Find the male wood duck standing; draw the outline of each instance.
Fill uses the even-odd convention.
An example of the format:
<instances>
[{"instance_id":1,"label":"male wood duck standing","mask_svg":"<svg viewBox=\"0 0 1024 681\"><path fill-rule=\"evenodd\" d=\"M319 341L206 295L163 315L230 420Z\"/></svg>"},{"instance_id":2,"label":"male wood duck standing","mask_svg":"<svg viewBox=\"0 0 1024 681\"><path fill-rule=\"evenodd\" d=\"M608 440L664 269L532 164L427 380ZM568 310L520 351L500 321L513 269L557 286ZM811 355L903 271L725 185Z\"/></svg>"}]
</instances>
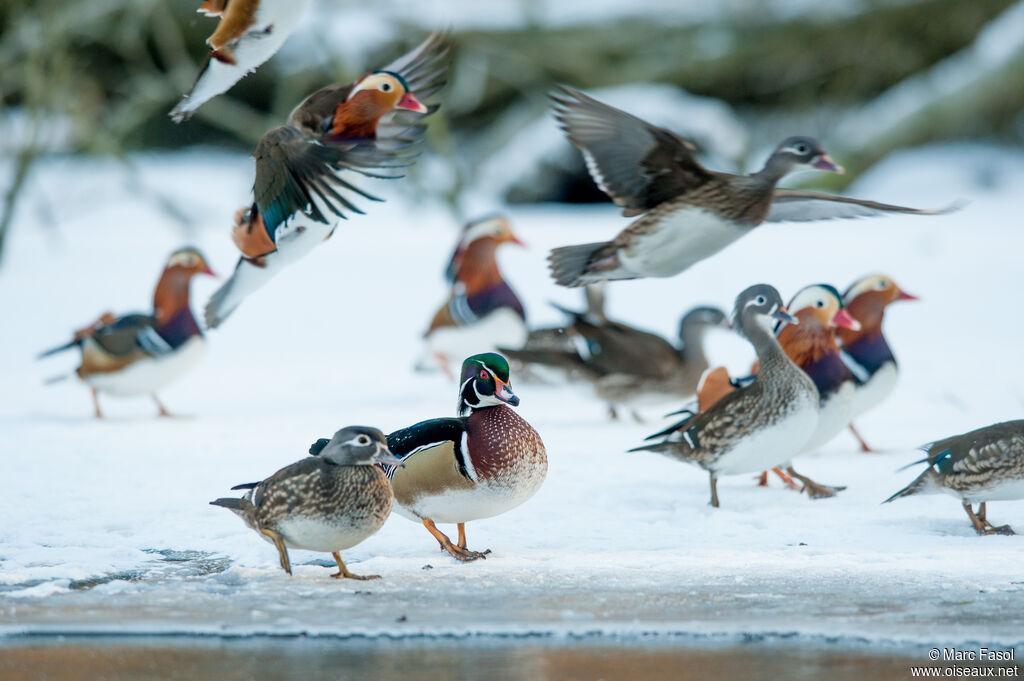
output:
<instances>
[{"instance_id":1,"label":"male wood duck standing","mask_svg":"<svg viewBox=\"0 0 1024 681\"><path fill-rule=\"evenodd\" d=\"M466 225L446 270L446 277L451 285L448 300L436 312L425 334L425 356L419 363L420 368L434 361L449 377L455 378L451 366L477 350L520 346L528 335L523 304L503 277L497 262L496 253L501 244L510 243L523 246L523 242L516 236L507 220L501 216L490 216Z\"/></svg>"},{"instance_id":2,"label":"male wood duck standing","mask_svg":"<svg viewBox=\"0 0 1024 681\"><path fill-rule=\"evenodd\" d=\"M192 88L169 114L175 122L180 122L192 116L202 104L227 90L274 55L285 42L303 15L310 0L204 0L197 12L205 15L219 18L219 23L206 42L210 51Z\"/></svg>"},{"instance_id":3,"label":"male wood duck standing","mask_svg":"<svg viewBox=\"0 0 1024 681\"><path fill-rule=\"evenodd\" d=\"M896 360L882 332L885 310L893 302L904 300L919 300L916 296L905 292L888 276L876 274L862 278L850 286L844 295L845 306L852 316L860 322L860 329L838 328L837 333L842 353L842 358L858 381L853 418L873 408L889 397L897 383L898 369ZM849 427L864 452L873 452L851 422Z\"/></svg>"},{"instance_id":4,"label":"male wood duck standing","mask_svg":"<svg viewBox=\"0 0 1024 681\"><path fill-rule=\"evenodd\" d=\"M927 463L928 467L910 484L886 500L886 504L898 498L916 494L944 492L961 498L963 507L977 533L981 535L994 534L1015 534L1010 525L996 526L986 518L986 503L992 501L1024 499L1024 420L1014 420L996 424L927 444L922 448L927 454L926 458L913 463ZM977 512L971 507L975 503L981 504Z\"/></svg>"},{"instance_id":5,"label":"male wood duck standing","mask_svg":"<svg viewBox=\"0 0 1024 681\"><path fill-rule=\"evenodd\" d=\"M787 357L772 332L773 319L798 324L798 320L787 312L776 289L761 283L745 290L737 297L733 324L753 345L759 361L759 371L752 382L724 396L706 411L689 417L647 438L662 440L629 451L653 451L678 460L695 463L709 472L712 507L719 507L717 481L719 476L763 471L784 464L803 449L814 433L817 424L819 396L813 381Z\"/></svg>"},{"instance_id":6,"label":"male wood duck standing","mask_svg":"<svg viewBox=\"0 0 1024 681\"><path fill-rule=\"evenodd\" d=\"M413 163L427 126L414 120L437 109L421 103L444 87L443 77L447 70L445 36L436 32L405 56L349 85L330 85L312 94L293 110L286 124L266 132L253 153L255 159L254 204L237 212L231 236L242 254L232 276L211 298L204 311L208 327L215 328L250 294L333 234L337 218L344 218L347 213L364 213L354 202L359 199L380 200L356 185L363 178L396 179L402 176L395 170Z\"/></svg>"},{"instance_id":7,"label":"male wood duck standing","mask_svg":"<svg viewBox=\"0 0 1024 681\"><path fill-rule=\"evenodd\" d=\"M310 449L311 456L285 467L261 482L236 485L232 490L247 489L247 493L241 498L220 498L209 503L227 508L243 519L245 523L277 548L282 569L292 575L288 547L332 553L339 569L333 578L374 579L379 575L360 576L349 572L339 553L361 542L379 530L390 514L393 504L393 492L381 465L401 465L401 461L390 453L385 436L379 429L362 426L350 426L337 431L332 439L319 439Z\"/></svg>"},{"instance_id":8,"label":"male wood duck standing","mask_svg":"<svg viewBox=\"0 0 1024 681\"><path fill-rule=\"evenodd\" d=\"M624 217L640 216L611 241L555 248L548 257L553 278L562 286L579 286L602 280L673 276L728 246L763 222L802 221L871 216L889 212L933 214L943 211L920 210L810 191L775 188L785 175L802 168L842 172L813 137L789 137L778 145L761 171L748 175L735 175L708 170L696 161L693 146L666 129L656 127L564 85L560 93L552 94L555 115L572 144L580 149L593 180L623 211Z\"/></svg>"},{"instance_id":9,"label":"male wood duck standing","mask_svg":"<svg viewBox=\"0 0 1024 681\"><path fill-rule=\"evenodd\" d=\"M539 434L508 405L518 406L520 400L511 390L508 362L496 353L484 353L468 357L462 365L457 418L434 418L389 434L387 440L392 451L403 460L403 468L387 468L394 490L398 513L422 523L444 550L460 561L471 561L485 556L489 551L472 551L467 548L464 523L502 514L522 504L538 491L547 473L546 451ZM454 544L434 523L457 523L459 540Z\"/></svg>"},{"instance_id":10,"label":"male wood duck standing","mask_svg":"<svg viewBox=\"0 0 1024 681\"><path fill-rule=\"evenodd\" d=\"M77 346L81 351L82 359L76 375L91 388L96 418L103 418L97 393L124 396L150 394L157 406L161 417L170 415L156 396L157 391L187 373L202 357L204 350L202 333L190 307L190 283L195 274L214 274L199 251L193 248L183 248L171 253L156 287L152 314L135 313L117 316L107 312L91 325L77 331L70 342L42 353L40 359Z\"/></svg>"}]
</instances>

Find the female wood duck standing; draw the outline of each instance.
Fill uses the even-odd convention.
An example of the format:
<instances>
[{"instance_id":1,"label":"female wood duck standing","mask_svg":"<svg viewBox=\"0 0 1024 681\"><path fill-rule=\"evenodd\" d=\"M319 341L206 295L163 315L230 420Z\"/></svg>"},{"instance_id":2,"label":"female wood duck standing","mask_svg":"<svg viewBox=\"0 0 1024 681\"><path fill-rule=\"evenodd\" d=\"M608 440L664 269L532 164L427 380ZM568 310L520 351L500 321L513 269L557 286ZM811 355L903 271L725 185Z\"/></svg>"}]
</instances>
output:
<instances>
[{"instance_id":1,"label":"female wood duck standing","mask_svg":"<svg viewBox=\"0 0 1024 681\"><path fill-rule=\"evenodd\" d=\"M192 88L169 114L176 123L191 117L203 103L224 92L275 54L287 39L303 15L309 0L205 0L197 12L220 19L218 25L206 42L210 51Z\"/></svg>"},{"instance_id":2,"label":"female wood duck standing","mask_svg":"<svg viewBox=\"0 0 1024 681\"><path fill-rule=\"evenodd\" d=\"M552 95L555 115L572 144L580 149L593 180L630 217L642 215L611 241L555 248L548 257L553 278L562 286L580 286L600 280L674 276L729 245L763 222L802 221L870 216L891 212L934 215L937 211L927 211L803 190L776 189L777 182L794 170L813 169L842 172L813 137L789 137L778 145L761 171L748 175L733 175L706 169L695 159L693 146L666 129L656 127L564 85L559 93Z\"/></svg>"},{"instance_id":3,"label":"female wood duck standing","mask_svg":"<svg viewBox=\"0 0 1024 681\"><path fill-rule=\"evenodd\" d=\"M517 406L520 400L511 390L508 364L504 357L492 352L467 357L462 367L457 418L437 418L422 422L387 435L390 448L404 463L404 467L387 469L392 481L399 513L423 524L444 550L460 561L469 561L485 557L489 550L481 552L467 550L465 522L496 516L519 506L538 491L547 473L546 451L539 434L507 405ZM454 543L435 526L437 522L458 524L458 544Z\"/></svg>"},{"instance_id":4,"label":"female wood duck standing","mask_svg":"<svg viewBox=\"0 0 1024 681\"><path fill-rule=\"evenodd\" d=\"M255 159L254 204L237 212L231 236L242 254L232 276L211 298L204 311L208 327L215 328L248 296L293 262L300 259L334 232L336 218L344 218L346 212L363 213L353 202L361 198L380 201L356 185L361 178L397 179L396 169L413 164L427 126L406 117L432 113L437 107L428 107L420 101L437 93L444 85L443 77L447 69L445 35L434 33L407 55L349 85L330 85L312 94L293 110L286 124L266 132L253 153Z\"/></svg>"},{"instance_id":5,"label":"female wood duck standing","mask_svg":"<svg viewBox=\"0 0 1024 681\"><path fill-rule=\"evenodd\" d=\"M883 275L871 275L854 282L844 295L845 306L852 316L860 322L860 329L838 328L837 334L841 347L842 357L857 379L858 385L853 417L868 411L887 399L896 386L898 371L897 362L882 332L885 310L891 303L902 300L919 300L915 296L901 290L890 277ZM873 451L850 422L850 430L860 443L863 452Z\"/></svg>"},{"instance_id":6,"label":"female wood duck standing","mask_svg":"<svg viewBox=\"0 0 1024 681\"><path fill-rule=\"evenodd\" d=\"M773 319L798 324L798 320L786 312L777 290L765 283L748 288L737 297L733 324L754 346L759 362L759 372L752 382L724 396L706 411L689 417L646 439L663 438L660 442L636 448L629 451L654 451L679 460L695 463L709 472L712 507L718 507L717 479L721 475L757 472L781 465L801 451L814 433L817 424L819 396L813 381L786 356L772 332Z\"/></svg>"},{"instance_id":7,"label":"female wood duck standing","mask_svg":"<svg viewBox=\"0 0 1024 681\"><path fill-rule=\"evenodd\" d=\"M81 348L82 360L76 371L77 376L91 388L96 418L103 418L97 392L121 396L150 394L158 407L160 417L169 415L157 397L156 392L189 371L202 357L204 349L203 336L190 307L190 283L195 274L215 275L200 252L193 248L184 248L171 253L155 289L153 314L132 313L118 317L108 312L91 325L77 331L70 342L42 353L40 359L74 347Z\"/></svg>"},{"instance_id":8,"label":"female wood duck standing","mask_svg":"<svg viewBox=\"0 0 1024 681\"><path fill-rule=\"evenodd\" d=\"M986 518L986 502L991 501L1024 499L1024 420L1015 420L996 424L927 444L922 448L927 454L926 458L914 463L928 463L926 470L906 487L887 499L886 503L902 497L923 493L945 492L961 498L963 507L977 534L1015 534L1009 525L995 526ZM976 513L972 507L975 502L981 505Z\"/></svg>"},{"instance_id":9,"label":"female wood duck standing","mask_svg":"<svg viewBox=\"0 0 1024 681\"><path fill-rule=\"evenodd\" d=\"M375 427L349 426L336 432L333 438L319 440L309 449L312 456L285 467L261 482L236 485L233 490L248 489L242 498L221 498L209 503L230 509L249 526L278 549L281 568L292 575L288 547L332 553L339 569L332 577L365 580L380 577L376 575L363 576L350 573L339 553L361 542L379 530L390 514L393 504L393 496L390 484L380 465L401 465L401 461L389 452L384 434Z\"/></svg>"},{"instance_id":10,"label":"female wood duck standing","mask_svg":"<svg viewBox=\"0 0 1024 681\"><path fill-rule=\"evenodd\" d=\"M434 360L449 377L455 378L450 366L480 349L495 349L499 346L519 347L528 336L523 305L502 275L496 259L496 251L502 244L512 243L523 247L523 242L516 236L507 220L501 216L490 216L467 225L446 269L446 277L451 285L448 301L437 310L425 334L426 356L418 363L421 367Z\"/></svg>"}]
</instances>

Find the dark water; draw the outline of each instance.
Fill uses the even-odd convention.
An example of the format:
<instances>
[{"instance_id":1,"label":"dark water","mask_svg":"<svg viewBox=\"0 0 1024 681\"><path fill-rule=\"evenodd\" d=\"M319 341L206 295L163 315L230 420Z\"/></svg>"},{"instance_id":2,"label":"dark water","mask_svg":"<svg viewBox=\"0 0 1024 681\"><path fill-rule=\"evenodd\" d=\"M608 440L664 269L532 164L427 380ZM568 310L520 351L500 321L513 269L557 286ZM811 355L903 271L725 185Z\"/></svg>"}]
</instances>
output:
<instances>
[{"instance_id":1,"label":"dark water","mask_svg":"<svg viewBox=\"0 0 1024 681\"><path fill-rule=\"evenodd\" d=\"M826 645L768 644L762 642L698 648L669 642L647 643L599 640L578 641L445 639L396 641L356 639L262 638L237 640L181 638L78 639L38 642L28 639L0 644L0 681L196 681L208 679L220 681L307 679L402 681L465 681L483 679L491 681L559 681L724 680L777 681L781 680L882 681L911 679L910 666L928 665L926 652L851 650Z\"/></svg>"}]
</instances>

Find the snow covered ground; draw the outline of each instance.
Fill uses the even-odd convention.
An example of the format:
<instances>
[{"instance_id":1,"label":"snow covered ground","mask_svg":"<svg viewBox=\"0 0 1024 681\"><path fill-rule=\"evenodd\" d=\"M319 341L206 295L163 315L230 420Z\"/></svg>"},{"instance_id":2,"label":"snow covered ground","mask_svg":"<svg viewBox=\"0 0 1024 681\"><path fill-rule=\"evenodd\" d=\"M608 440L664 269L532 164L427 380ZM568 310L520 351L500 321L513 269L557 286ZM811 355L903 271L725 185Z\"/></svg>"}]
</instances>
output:
<instances>
[{"instance_id":1,"label":"snow covered ground","mask_svg":"<svg viewBox=\"0 0 1024 681\"><path fill-rule=\"evenodd\" d=\"M763 227L712 259L673 279L618 283L608 291L613 316L670 335L683 311L700 302L730 307L736 293L753 282L770 281L787 297L804 284L826 280L842 288L862 274L883 271L923 301L891 307L886 329L904 372L892 400L859 422L861 431L883 454L862 456L846 434L797 465L817 480L849 486L834 500L811 501L776 484L765 490L743 475L720 481L722 509L710 509L704 471L652 455L623 453L659 425L657 409L648 424L607 422L603 406L575 387L513 384L523 401L519 411L544 437L550 457L549 479L535 498L510 514L468 525L469 546L494 550L486 561L456 565L420 526L395 516L378 534L344 554L352 570L384 576L371 584L331 580L324 555L294 551L295 576L281 572L275 551L230 513L207 504L240 482L258 479L303 456L311 442L346 424L369 423L386 431L454 411L455 386L441 376L412 373L422 331L445 294L441 275L457 226L446 210L381 189L392 201L342 225L334 238L246 302L210 339L204 364L160 396L180 418L156 419L150 401L105 399L106 421L93 420L87 389L72 380L44 387L43 379L74 368L73 354L36 363L32 358L105 310L146 310L166 253L188 241L205 250L215 269L227 274L235 261L227 221L248 196L250 159L201 151L135 157L131 174L114 162L55 159L34 176L0 268L0 481L0 634L76 632L388 634L658 634L706 637L796 634L823 640L1024 644L1022 537L976 537L956 499L935 495L879 504L916 474L894 469L916 458L915 446L938 437L1022 415L1024 366L1017 358L1024 326L1020 310L1024 160L1019 153L972 146L952 146L905 153L886 162L851 188L852 195L930 207L968 198L968 207L949 216ZM544 256L552 246L610 237L626 223L611 205L580 207L544 206L511 210L513 225L533 248L500 253L506 273L537 325L559 319L546 301L577 305L579 293L556 287L546 275ZM750 360L745 343L724 333L716 339L711 354L739 372ZM989 518L1024 529L1024 502L991 504ZM190 236L152 200L155 191L167 196L192 226ZM217 283L197 278L192 299L198 310Z\"/></svg>"}]
</instances>

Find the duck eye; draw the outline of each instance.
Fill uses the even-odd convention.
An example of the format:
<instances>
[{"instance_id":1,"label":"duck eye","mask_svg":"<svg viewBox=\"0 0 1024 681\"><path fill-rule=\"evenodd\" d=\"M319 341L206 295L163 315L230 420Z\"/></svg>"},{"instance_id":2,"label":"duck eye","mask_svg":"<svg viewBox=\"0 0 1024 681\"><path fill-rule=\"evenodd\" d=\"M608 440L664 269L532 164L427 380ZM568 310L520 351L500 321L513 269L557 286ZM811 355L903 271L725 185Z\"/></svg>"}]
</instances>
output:
<instances>
[{"instance_id":1,"label":"duck eye","mask_svg":"<svg viewBox=\"0 0 1024 681\"><path fill-rule=\"evenodd\" d=\"M807 153L809 151L808 146L802 143L795 146L795 150L797 153L802 155Z\"/></svg>"},{"instance_id":2,"label":"duck eye","mask_svg":"<svg viewBox=\"0 0 1024 681\"><path fill-rule=\"evenodd\" d=\"M884 280L880 280L876 285L876 289L883 290L888 287L888 283Z\"/></svg>"},{"instance_id":3,"label":"duck eye","mask_svg":"<svg viewBox=\"0 0 1024 681\"><path fill-rule=\"evenodd\" d=\"M368 437L364 435L360 435L357 439L357 444L364 446L369 444L370 442L369 438Z\"/></svg>"},{"instance_id":4,"label":"duck eye","mask_svg":"<svg viewBox=\"0 0 1024 681\"><path fill-rule=\"evenodd\" d=\"M481 369L478 375L481 380L487 380L489 377L488 371Z\"/></svg>"},{"instance_id":5,"label":"duck eye","mask_svg":"<svg viewBox=\"0 0 1024 681\"><path fill-rule=\"evenodd\" d=\"M382 83L380 88L383 92L387 92L391 91L392 87L391 83L385 82L383 83Z\"/></svg>"},{"instance_id":6,"label":"duck eye","mask_svg":"<svg viewBox=\"0 0 1024 681\"><path fill-rule=\"evenodd\" d=\"M815 306L819 308L824 308L826 303L822 300L818 300L815 302Z\"/></svg>"},{"instance_id":7,"label":"duck eye","mask_svg":"<svg viewBox=\"0 0 1024 681\"><path fill-rule=\"evenodd\" d=\"M767 302L764 296L758 296L758 297L755 302L759 305L763 305Z\"/></svg>"}]
</instances>

